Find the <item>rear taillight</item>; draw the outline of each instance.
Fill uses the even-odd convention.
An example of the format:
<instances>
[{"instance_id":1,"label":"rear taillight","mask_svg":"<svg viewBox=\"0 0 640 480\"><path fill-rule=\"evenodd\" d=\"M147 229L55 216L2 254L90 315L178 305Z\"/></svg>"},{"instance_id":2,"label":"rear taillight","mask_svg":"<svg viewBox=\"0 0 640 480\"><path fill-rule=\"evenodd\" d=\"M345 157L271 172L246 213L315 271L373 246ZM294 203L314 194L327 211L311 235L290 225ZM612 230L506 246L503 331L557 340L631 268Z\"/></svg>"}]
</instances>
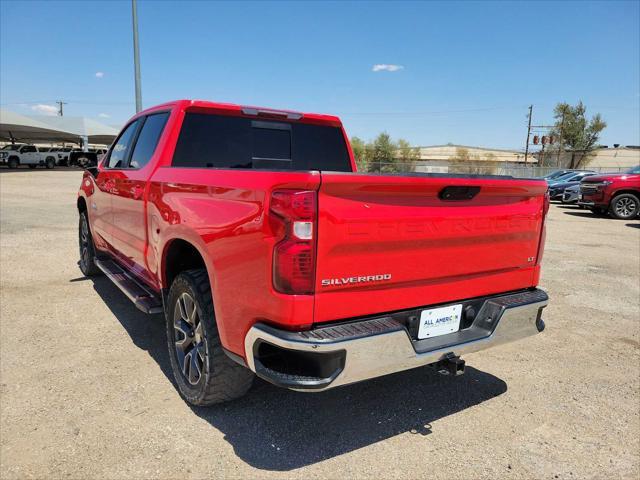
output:
<instances>
[{"instance_id":1,"label":"rear taillight","mask_svg":"<svg viewBox=\"0 0 640 480\"><path fill-rule=\"evenodd\" d=\"M287 294L314 294L315 270L315 236L317 213L317 200L316 191L279 190L273 192L271 198L270 212L275 221L282 225L283 238L275 245L273 255L273 284L276 291Z\"/></svg>"}]
</instances>

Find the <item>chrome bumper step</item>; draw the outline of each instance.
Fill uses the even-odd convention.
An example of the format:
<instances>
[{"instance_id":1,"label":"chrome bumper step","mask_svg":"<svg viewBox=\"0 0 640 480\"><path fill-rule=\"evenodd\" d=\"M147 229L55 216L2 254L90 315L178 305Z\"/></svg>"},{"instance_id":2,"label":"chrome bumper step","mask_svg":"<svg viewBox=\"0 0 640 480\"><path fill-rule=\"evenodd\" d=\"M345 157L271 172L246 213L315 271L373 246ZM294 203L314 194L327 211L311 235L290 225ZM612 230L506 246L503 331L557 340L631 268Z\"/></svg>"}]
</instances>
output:
<instances>
[{"instance_id":1,"label":"chrome bumper step","mask_svg":"<svg viewBox=\"0 0 640 480\"><path fill-rule=\"evenodd\" d=\"M406 325L390 316L386 316L321 327L302 332L285 331L263 324L257 324L252 327L245 338L245 352L248 366L262 378L277 385L296 390L322 390L438 362L445 358L475 352L537 334L545 328L540 314L548 302L548 295L538 288L526 291L485 298L471 326L450 334L420 340L413 338ZM336 367L330 374L318 375L299 374L300 382L285 368L301 369L300 364L312 364L312 370L318 370L314 363L322 362L322 354ZM273 362L273 358L278 356L279 350L283 360ZM269 358L264 359L260 356L265 349Z\"/></svg>"}]
</instances>

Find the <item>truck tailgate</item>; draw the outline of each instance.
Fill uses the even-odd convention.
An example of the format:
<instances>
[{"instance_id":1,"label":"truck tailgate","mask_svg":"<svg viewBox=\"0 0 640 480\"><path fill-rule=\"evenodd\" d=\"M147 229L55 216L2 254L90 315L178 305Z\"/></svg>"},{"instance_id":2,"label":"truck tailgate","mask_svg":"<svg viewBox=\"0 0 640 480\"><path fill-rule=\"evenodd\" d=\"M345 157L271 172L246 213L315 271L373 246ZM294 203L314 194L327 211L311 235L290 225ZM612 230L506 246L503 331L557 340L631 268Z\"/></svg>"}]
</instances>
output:
<instances>
[{"instance_id":1,"label":"truck tailgate","mask_svg":"<svg viewBox=\"0 0 640 480\"><path fill-rule=\"evenodd\" d=\"M435 176L384 176L355 174L323 173L318 196L318 233L314 322L323 322L448 302L535 286L539 269L537 256L543 221L544 197L547 187L544 181L493 177Z\"/></svg>"}]
</instances>

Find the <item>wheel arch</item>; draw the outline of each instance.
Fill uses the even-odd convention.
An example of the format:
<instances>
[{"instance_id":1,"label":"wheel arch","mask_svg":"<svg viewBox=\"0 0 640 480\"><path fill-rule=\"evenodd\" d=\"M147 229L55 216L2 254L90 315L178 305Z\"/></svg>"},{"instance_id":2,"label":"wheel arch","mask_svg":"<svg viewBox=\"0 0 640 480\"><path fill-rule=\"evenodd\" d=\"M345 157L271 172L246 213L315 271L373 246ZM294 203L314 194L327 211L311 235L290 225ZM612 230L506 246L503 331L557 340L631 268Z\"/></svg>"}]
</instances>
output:
<instances>
[{"instance_id":1,"label":"wheel arch","mask_svg":"<svg viewBox=\"0 0 640 480\"><path fill-rule=\"evenodd\" d=\"M160 271L160 276L161 284L164 288L168 289L175 278L182 271L199 268L204 268L208 275L211 283L212 279L211 272L207 265L206 256L198 247L191 242L179 237L177 237L170 240L165 244L161 258Z\"/></svg>"},{"instance_id":2,"label":"wheel arch","mask_svg":"<svg viewBox=\"0 0 640 480\"><path fill-rule=\"evenodd\" d=\"M633 195L640 200L640 190L629 188L624 188L624 187L620 189L615 191L611 194L611 201L612 201L618 196L624 194L629 194Z\"/></svg>"},{"instance_id":3,"label":"wheel arch","mask_svg":"<svg viewBox=\"0 0 640 480\"><path fill-rule=\"evenodd\" d=\"M182 237L175 237L166 242L162 251L161 262L159 266L159 279L163 297L166 302L171 283L182 271L201 268L205 270L210 285L216 322L222 344L224 348L228 348L228 343L227 331L224 320L218 313L216 305L215 273L213 269L213 265L203 248L197 244Z\"/></svg>"},{"instance_id":4,"label":"wheel arch","mask_svg":"<svg viewBox=\"0 0 640 480\"><path fill-rule=\"evenodd\" d=\"M77 208L79 213L88 211L87 210L87 206L86 199L83 197L85 196L79 196L77 200Z\"/></svg>"}]
</instances>

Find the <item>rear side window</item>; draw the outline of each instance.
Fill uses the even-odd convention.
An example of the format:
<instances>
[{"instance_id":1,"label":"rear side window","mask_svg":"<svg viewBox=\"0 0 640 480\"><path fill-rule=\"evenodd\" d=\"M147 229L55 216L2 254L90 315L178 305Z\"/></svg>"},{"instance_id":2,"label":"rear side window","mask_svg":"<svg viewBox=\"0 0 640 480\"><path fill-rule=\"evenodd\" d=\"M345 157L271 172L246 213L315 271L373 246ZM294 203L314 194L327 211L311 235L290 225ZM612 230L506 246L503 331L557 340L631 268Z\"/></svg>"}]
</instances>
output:
<instances>
[{"instance_id":1,"label":"rear side window","mask_svg":"<svg viewBox=\"0 0 640 480\"><path fill-rule=\"evenodd\" d=\"M132 154L129 166L132 168L142 168L149 162L154 152L167 120L168 116L168 112L148 116L145 121L139 134Z\"/></svg>"},{"instance_id":2,"label":"rear side window","mask_svg":"<svg viewBox=\"0 0 640 480\"><path fill-rule=\"evenodd\" d=\"M250 169L351 171L351 164L341 129L336 127L314 125L274 120L258 120L249 118L193 113L187 113L184 120L173 158L173 166L180 167L215 168L241 168Z\"/></svg>"},{"instance_id":3,"label":"rear side window","mask_svg":"<svg viewBox=\"0 0 640 480\"><path fill-rule=\"evenodd\" d=\"M107 168L125 168L125 161L140 120L136 120L129 125L115 142L111 150L111 152L107 162Z\"/></svg>"}]
</instances>

